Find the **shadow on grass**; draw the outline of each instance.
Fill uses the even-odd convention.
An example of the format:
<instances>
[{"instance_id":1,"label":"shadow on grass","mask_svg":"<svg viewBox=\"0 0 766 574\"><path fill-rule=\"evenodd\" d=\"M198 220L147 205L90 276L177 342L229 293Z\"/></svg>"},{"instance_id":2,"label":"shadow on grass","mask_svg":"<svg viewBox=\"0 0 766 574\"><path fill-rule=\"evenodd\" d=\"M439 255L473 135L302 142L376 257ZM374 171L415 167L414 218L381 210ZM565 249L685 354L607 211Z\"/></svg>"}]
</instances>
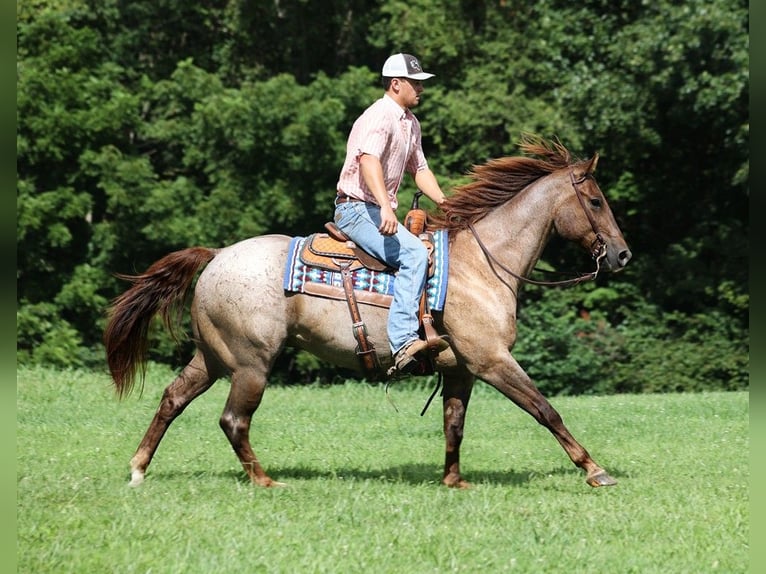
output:
<instances>
[{"instance_id":1,"label":"shadow on grass","mask_svg":"<svg viewBox=\"0 0 766 574\"><path fill-rule=\"evenodd\" d=\"M272 479L289 484L291 480L341 480L374 481L415 485L441 484L441 470L430 464L411 463L382 469L342 468L322 469L308 466L290 467L273 466L264 470ZM570 476L584 481L585 477L583 472L573 467L561 466L544 472L536 471L485 471L479 470L464 474L463 478L473 485L481 485L522 486L548 476ZM203 480L207 476L228 477L247 484L249 480L244 471L230 469L222 472L208 471L191 471L181 470L152 473L155 479L164 477L176 479L185 477L190 480ZM618 480L624 474L610 470L610 474Z\"/></svg>"}]
</instances>

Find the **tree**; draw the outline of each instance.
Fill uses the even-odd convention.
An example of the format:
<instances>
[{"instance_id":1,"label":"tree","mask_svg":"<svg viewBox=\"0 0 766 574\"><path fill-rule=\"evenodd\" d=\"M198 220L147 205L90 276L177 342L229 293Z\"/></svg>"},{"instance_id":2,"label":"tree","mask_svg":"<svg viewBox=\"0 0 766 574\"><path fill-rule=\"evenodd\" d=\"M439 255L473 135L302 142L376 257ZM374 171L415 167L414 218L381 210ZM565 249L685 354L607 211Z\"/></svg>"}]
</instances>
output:
<instances>
[{"instance_id":1,"label":"tree","mask_svg":"<svg viewBox=\"0 0 766 574\"><path fill-rule=\"evenodd\" d=\"M18 347L20 360L100 365L100 336L106 302L124 288L110 273L140 271L166 252L195 244L222 245L260 233L307 234L331 218L334 188L351 122L381 92L377 69L390 52L414 52L437 77L428 83L418 113L431 166L448 192L476 162L517 153L516 143L525 131L560 139L578 158L601 154L597 176L636 256L625 272L576 291L527 290L520 312L534 330L527 335L539 348L520 346L517 353L537 364L548 350L571 355L560 371L537 372L557 393L581 389L571 378L583 357L623 356L628 370L612 369L603 389L660 388L647 381L625 381L630 366L711 342L731 356L730 363L710 361L710 369L690 365L696 376L740 381L748 350L748 6L740 0L661 1L649 4L592 0L575 4L560 1L340 0L257 2L212 1L24 0L17 5L17 127ZM583 253L555 241L544 255L544 264L559 269L582 269ZM158 331L153 359L169 361L176 351ZM312 361L294 360L282 367L322 373L329 373ZM409 183L401 194L405 207L414 191ZM572 340L572 331L589 335Z\"/></svg>"}]
</instances>

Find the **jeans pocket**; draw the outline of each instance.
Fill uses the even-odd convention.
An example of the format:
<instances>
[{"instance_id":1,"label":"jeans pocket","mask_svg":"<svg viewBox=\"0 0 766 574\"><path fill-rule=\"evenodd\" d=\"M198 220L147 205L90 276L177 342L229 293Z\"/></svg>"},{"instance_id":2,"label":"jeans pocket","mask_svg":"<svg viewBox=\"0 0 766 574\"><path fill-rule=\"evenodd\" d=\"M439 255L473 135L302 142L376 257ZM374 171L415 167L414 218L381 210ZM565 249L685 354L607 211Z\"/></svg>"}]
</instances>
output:
<instances>
[{"instance_id":1,"label":"jeans pocket","mask_svg":"<svg viewBox=\"0 0 766 574\"><path fill-rule=\"evenodd\" d=\"M334 217L334 221L339 227L346 214L346 209L348 204L340 204L335 207Z\"/></svg>"},{"instance_id":2,"label":"jeans pocket","mask_svg":"<svg viewBox=\"0 0 766 574\"><path fill-rule=\"evenodd\" d=\"M334 217L334 221L337 226L342 229L351 225L357 216L357 214L354 210L355 205L362 205L348 202L336 206Z\"/></svg>"}]
</instances>

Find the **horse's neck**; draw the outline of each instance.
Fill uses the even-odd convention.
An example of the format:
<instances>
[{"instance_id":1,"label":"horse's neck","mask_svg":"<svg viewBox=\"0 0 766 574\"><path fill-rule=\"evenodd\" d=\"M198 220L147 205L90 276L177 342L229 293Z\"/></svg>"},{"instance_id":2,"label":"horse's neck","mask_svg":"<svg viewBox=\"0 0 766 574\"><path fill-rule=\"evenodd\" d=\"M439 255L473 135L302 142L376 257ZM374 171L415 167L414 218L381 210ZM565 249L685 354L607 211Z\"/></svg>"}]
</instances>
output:
<instances>
[{"instance_id":1,"label":"horse's neck","mask_svg":"<svg viewBox=\"0 0 766 574\"><path fill-rule=\"evenodd\" d=\"M476 228L486 246L497 258L511 269L526 276L534 267L541 256L543 251L553 234L553 214L555 206L554 195L556 191L543 181L530 186L510 201L495 210L477 224Z\"/></svg>"}]
</instances>

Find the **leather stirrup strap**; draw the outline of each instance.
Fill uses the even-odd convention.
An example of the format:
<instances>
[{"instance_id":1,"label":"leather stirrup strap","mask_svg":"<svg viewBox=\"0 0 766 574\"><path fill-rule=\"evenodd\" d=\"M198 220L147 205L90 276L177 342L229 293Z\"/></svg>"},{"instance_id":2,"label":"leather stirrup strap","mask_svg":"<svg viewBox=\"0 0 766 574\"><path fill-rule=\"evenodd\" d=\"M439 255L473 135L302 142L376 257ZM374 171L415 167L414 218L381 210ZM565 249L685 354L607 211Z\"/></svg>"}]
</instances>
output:
<instances>
[{"instance_id":1,"label":"leather stirrup strap","mask_svg":"<svg viewBox=\"0 0 766 574\"><path fill-rule=\"evenodd\" d=\"M428 346L428 350L435 355L438 354L438 348L440 344L443 344L443 341L433 326L433 319L428 306L428 301L427 292L424 291L421 297L420 306L420 318L423 329L426 342Z\"/></svg>"},{"instance_id":2,"label":"leather stirrup strap","mask_svg":"<svg viewBox=\"0 0 766 574\"><path fill-rule=\"evenodd\" d=\"M356 353L364 370L373 375L378 375L380 371L380 363L373 345L368 339L366 327L362 319L354 292L353 286L352 273L349 269L350 263L345 262L339 265L344 289L352 321L352 330L354 337L358 343Z\"/></svg>"}]
</instances>

